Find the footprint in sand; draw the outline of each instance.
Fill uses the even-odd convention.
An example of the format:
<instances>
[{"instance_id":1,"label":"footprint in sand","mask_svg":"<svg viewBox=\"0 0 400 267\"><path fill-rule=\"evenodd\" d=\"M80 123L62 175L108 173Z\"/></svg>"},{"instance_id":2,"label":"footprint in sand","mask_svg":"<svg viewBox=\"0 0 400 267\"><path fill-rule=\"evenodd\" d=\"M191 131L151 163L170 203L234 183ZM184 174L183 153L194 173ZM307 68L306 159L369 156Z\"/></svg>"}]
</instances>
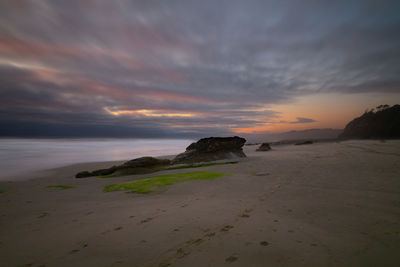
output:
<instances>
[{"instance_id":1,"label":"footprint in sand","mask_svg":"<svg viewBox=\"0 0 400 267\"><path fill-rule=\"evenodd\" d=\"M110 232L110 230L107 230L103 232L100 234L104 235Z\"/></svg>"},{"instance_id":2,"label":"footprint in sand","mask_svg":"<svg viewBox=\"0 0 400 267\"><path fill-rule=\"evenodd\" d=\"M22 265L28 267L30 266L34 266L34 263L30 263L28 264ZM43 264L40 264L36 266L40 267L44 267L47 265Z\"/></svg>"},{"instance_id":3,"label":"footprint in sand","mask_svg":"<svg viewBox=\"0 0 400 267\"><path fill-rule=\"evenodd\" d=\"M226 232L233 228L233 226L229 225L227 225L220 229L221 232Z\"/></svg>"},{"instance_id":4,"label":"footprint in sand","mask_svg":"<svg viewBox=\"0 0 400 267\"><path fill-rule=\"evenodd\" d=\"M252 175L257 176L267 176L271 174L267 172L257 172L259 173L255 172L257 173L252 173Z\"/></svg>"},{"instance_id":5,"label":"footprint in sand","mask_svg":"<svg viewBox=\"0 0 400 267\"><path fill-rule=\"evenodd\" d=\"M43 213L39 216L37 217L39 218L43 218L50 215L49 213L45 212Z\"/></svg>"},{"instance_id":6,"label":"footprint in sand","mask_svg":"<svg viewBox=\"0 0 400 267\"><path fill-rule=\"evenodd\" d=\"M239 258L235 256L231 256L227 258L224 260L228 263L231 263L236 261L236 260Z\"/></svg>"},{"instance_id":7,"label":"footprint in sand","mask_svg":"<svg viewBox=\"0 0 400 267\"><path fill-rule=\"evenodd\" d=\"M148 217L150 218L145 219L140 222L140 224L146 223L152 220L154 218Z\"/></svg>"},{"instance_id":8,"label":"footprint in sand","mask_svg":"<svg viewBox=\"0 0 400 267\"><path fill-rule=\"evenodd\" d=\"M240 214L237 216L244 218L248 218L250 217L249 213L253 211L253 209L249 208L247 209L246 209Z\"/></svg>"},{"instance_id":9,"label":"footprint in sand","mask_svg":"<svg viewBox=\"0 0 400 267\"><path fill-rule=\"evenodd\" d=\"M177 249L176 253L176 257L178 258L182 258L190 254L190 252L185 252L182 248L178 248L180 249Z\"/></svg>"},{"instance_id":10,"label":"footprint in sand","mask_svg":"<svg viewBox=\"0 0 400 267\"><path fill-rule=\"evenodd\" d=\"M205 237L211 237L216 235L216 233L215 232L211 232L206 234L205 233Z\"/></svg>"},{"instance_id":11,"label":"footprint in sand","mask_svg":"<svg viewBox=\"0 0 400 267\"><path fill-rule=\"evenodd\" d=\"M77 246L78 245L83 248L89 247L88 246L88 244L84 241L79 241L81 242L77 242Z\"/></svg>"},{"instance_id":12,"label":"footprint in sand","mask_svg":"<svg viewBox=\"0 0 400 267\"><path fill-rule=\"evenodd\" d=\"M203 242L203 239L199 238L200 239L190 240L185 243L193 245L198 245Z\"/></svg>"}]
</instances>

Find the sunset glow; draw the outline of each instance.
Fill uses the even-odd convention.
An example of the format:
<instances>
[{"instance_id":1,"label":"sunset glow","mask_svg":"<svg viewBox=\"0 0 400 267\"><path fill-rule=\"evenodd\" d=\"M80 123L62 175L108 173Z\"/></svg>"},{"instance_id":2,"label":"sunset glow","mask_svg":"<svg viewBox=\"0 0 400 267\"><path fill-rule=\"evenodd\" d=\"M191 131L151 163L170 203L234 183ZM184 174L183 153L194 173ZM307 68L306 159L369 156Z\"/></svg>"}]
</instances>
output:
<instances>
[{"instance_id":1,"label":"sunset glow","mask_svg":"<svg viewBox=\"0 0 400 267\"><path fill-rule=\"evenodd\" d=\"M191 117L195 116L193 114L177 113L160 113L159 111L153 110L144 110L146 109L140 110L121 110L113 111L111 110L107 107L105 107L104 110L111 114L115 116L124 115L132 115L150 117Z\"/></svg>"}]
</instances>

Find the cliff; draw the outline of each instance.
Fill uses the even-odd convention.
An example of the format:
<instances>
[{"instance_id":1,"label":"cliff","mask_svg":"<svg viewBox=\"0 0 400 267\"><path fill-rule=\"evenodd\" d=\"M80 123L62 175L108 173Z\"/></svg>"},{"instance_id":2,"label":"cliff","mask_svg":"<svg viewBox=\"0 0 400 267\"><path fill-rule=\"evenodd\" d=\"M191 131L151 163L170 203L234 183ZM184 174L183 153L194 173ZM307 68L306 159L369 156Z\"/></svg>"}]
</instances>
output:
<instances>
[{"instance_id":1,"label":"cliff","mask_svg":"<svg viewBox=\"0 0 400 267\"><path fill-rule=\"evenodd\" d=\"M400 138L400 105L395 105L391 107L387 105L382 105L377 107L375 111L373 110L365 112L362 116L356 118L347 124L343 132L338 138L345 139L350 139L354 138L359 139L393 139Z\"/></svg>"}]
</instances>

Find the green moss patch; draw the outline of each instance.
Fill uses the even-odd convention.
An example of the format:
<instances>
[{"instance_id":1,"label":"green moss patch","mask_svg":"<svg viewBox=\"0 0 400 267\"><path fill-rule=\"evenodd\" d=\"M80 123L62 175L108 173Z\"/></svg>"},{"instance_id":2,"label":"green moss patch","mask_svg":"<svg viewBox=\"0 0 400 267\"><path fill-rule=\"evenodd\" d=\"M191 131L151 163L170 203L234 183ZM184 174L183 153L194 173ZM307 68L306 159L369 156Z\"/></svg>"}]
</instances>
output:
<instances>
[{"instance_id":1,"label":"green moss patch","mask_svg":"<svg viewBox=\"0 0 400 267\"><path fill-rule=\"evenodd\" d=\"M75 188L74 186L62 185L50 185L46 187L48 188L63 189L68 189Z\"/></svg>"},{"instance_id":2,"label":"green moss patch","mask_svg":"<svg viewBox=\"0 0 400 267\"><path fill-rule=\"evenodd\" d=\"M130 191L136 193L141 193L146 194L154 191L152 189L156 188L170 185L183 182L197 180L207 180L228 176L230 175L217 172L190 172L188 173L183 173L167 175L163 175L150 177L142 178L132 181L126 183L116 184L109 185L104 187L104 192L121 191Z\"/></svg>"},{"instance_id":3,"label":"green moss patch","mask_svg":"<svg viewBox=\"0 0 400 267\"><path fill-rule=\"evenodd\" d=\"M162 170L173 170L177 169L194 168L205 167L209 166L218 165L232 164L236 164L239 162L237 161L232 161L228 162L219 162L201 163L197 163L183 165L172 167L170 167Z\"/></svg>"},{"instance_id":4,"label":"green moss patch","mask_svg":"<svg viewBox=\"0 0 400 267\"><path fill-rule=\"evenodd\" d=\"M160 171L173 170L191 168L195 168L211 166L216 165L235 164L239 162L237 161L231 161L227 162L218 162L198 163L189 164L174 166L162 169L153 169L155 170L141 168L143 169L135 168L135 172L122 174L115 174L115 173L107 175L97 176L97 178L113 178L125 175L131 175L147 173L151 173Z\"/></svg>"}]
</instances>

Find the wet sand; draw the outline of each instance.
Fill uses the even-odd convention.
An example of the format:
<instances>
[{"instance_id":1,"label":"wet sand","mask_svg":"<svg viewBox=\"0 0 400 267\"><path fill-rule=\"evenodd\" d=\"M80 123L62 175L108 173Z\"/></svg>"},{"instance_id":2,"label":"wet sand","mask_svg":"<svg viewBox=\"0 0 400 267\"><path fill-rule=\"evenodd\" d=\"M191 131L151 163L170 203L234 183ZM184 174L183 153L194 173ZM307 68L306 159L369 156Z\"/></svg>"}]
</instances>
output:
<instances>
[{"instance_id":1,"label":"wet sand","mask_svg":"<svg viewBox=\"0 0 400 267\"><path fill-rule=\"evenodd\" d=\"M43 176L29 181L11 182L0 182L0 190L4 191L0 196L0 266L231 266L398 266L400 259L400 158L400 141L348 141L339 143L319 143L301 146L290 145L273 147L271 152L255 152L256 146L246 146L244 150L248 157L240 160L238 164L219 165L193 169L197 171L216 171L233 175L213 180L185 182L166 187L155 193L144 195L120 192L102 192L104 186L143 177L143 175L104 179L94 178L74 179L73 175L79 171L112 166L115 162L78 164L39 173L31 176ZM163 174L189 172L192 168L159 172L147 176ZM70 189L46 188L50 185L69 185L75 187Z\"/></svg>"}]
</instances>

